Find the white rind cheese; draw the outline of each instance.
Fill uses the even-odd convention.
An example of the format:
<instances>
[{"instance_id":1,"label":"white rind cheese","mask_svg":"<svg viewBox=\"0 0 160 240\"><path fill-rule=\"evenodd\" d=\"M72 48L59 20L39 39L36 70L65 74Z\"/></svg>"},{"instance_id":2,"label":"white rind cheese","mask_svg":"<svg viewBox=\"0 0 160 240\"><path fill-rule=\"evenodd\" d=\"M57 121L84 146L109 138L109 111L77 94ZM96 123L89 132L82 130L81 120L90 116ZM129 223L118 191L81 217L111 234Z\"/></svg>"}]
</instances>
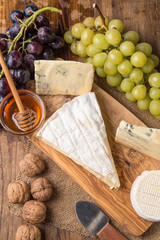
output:
<instances>
[{"instance_id":1,"label":"white rind cheese","mask_svg":"<svg viewBox=\"0 0 160 240\"><path fill-rule=\"evenodd\" d=\"M150 128L133 125L128 123L124 121L121 121L116 133L115 141L124 145L140 152L155 159L160 160L160 129Z\"/></svg>"},{"instance_id":2,"label":"white rind cheese","mask_svg":"<svg viewBox=\"0 0 160 240\"><path fill-rule=\"evenodd\" d=\"M82 166L97 177L106 183L112 188L118 188L120 184L108 141L104 123L100 110L96 97L94 93L88 93L83 95L76 97L70 102L66 103L63 107L55 112L46 122L41 129L37 132L36 136L43 141L67 156L73 160L73 161Z\"/></svg>"},{"instance_id":3,"label":"white rind cheese","mask_svg":"<svg viewBox=\"0 0 160 240\"><path fill-rule=\"evenodd\" d=\"M38 61L34 61L35 69L36 94L47 95L55 95L59 94L64 95L82 95L82 94L90 92L92 88L94 76L94 69L92 64L72 61L40 60L36 60Z\"/></svg>"},{"instance_id":4,"label":"white rind cheese","mask_svg":"<svg viewBox=\"0 0 160 240\"><path fill-rule=\"evenodd\" d=\"M142 173L143 174L138 177L137 177L132 186L130 194L131 200L132 205L135 210L139 216L149 221L153 221L157 222L160 221L160 170L155 170L157 171L146 171Z\"/></svg>"}]
</instances>

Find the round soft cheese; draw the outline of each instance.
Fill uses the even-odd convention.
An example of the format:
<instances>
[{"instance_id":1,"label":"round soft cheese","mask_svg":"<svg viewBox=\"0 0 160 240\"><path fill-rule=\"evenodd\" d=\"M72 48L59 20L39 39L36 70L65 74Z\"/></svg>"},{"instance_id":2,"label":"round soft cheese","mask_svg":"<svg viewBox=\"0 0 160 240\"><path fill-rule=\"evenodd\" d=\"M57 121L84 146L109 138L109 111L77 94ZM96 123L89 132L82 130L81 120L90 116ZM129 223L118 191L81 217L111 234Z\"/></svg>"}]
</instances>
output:
<instances>
[{"instance_id":1,"label":"round soft cheese","mask_svg":"<svg viewBox=\"0 0 160 240\"><path fill-rule=\"evenodd\" d=\"M132 186L130 194L131 202L133 207L139 216L149 221L153 221L156 222L160 221L160 170L157 170L153 171L144 171L141 175L137 177Z\"/></svg>"}]
</instances>

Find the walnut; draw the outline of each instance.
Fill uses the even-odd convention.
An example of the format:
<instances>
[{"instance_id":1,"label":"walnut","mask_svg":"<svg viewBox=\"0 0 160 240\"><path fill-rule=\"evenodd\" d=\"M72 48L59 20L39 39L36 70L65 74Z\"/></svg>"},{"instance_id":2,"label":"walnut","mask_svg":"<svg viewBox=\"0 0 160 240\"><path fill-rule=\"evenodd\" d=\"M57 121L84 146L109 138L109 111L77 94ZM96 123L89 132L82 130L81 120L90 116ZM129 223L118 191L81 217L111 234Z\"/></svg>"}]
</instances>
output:
<instances>
[{"instance_id":1,"label":"walnut","mask_svg":"<svg viewBox=\"0 0 160 240\"><path fill-rule=\"evenodd\" d=\"M27 183L22 180L17 180L19 181L11 183L8 185L7 194L8 198L11 203L24 203L29 200L31 195L30 192L30 187Z\"/></svg>"},{"instance_id":2,"label":"walnut","mask_svg":"<svg viewBox=\"0 0 160 240\"><path fill-rule=\"evenodd\" d=\"M32 178L33 177L37 176L39 174L43 171L45 167L44 163L41 158L37 155L33 153L29 153L27 154L26 154L23 160L21 160L19 164L21 172L25 175Z\"/></svg>"},{"instance_id":3,"label":"walnut","mask_svg":"<svg viewBox=\"0 0 160 240\"><path fill-rule=\"evenodd\" d=\"M28 222L32 224L36 224L40 223L44 221L46 217L46 206L44 205L45 204L39 201L31 200L27 202L26 202L23 207L23 219Z\"/></svg>"},{"instance_id":4,"label":"walnut","mask_svg":"<svg viewBox=\"0 0 160 240\"><path fill-rule=\"evenodd\" d=\"M34 199L38 200L39 201L45 201L49 200L52 194L52 186L51 184L47 179L43 178L37 178L31 185L31 193Z\"/></svg>"},{"instance_id":5,"label":"walnut","mask_svg":"<svg viewBox=\"0 0 160 240\"><path fill-rule=\"evenodd\" d=\"M39 228L35 227L37 226L31 225L22 225L20 226L19 226L16 233L15 240L41 240L41 232L40 232Z\"/></svg>"}]
</instances>

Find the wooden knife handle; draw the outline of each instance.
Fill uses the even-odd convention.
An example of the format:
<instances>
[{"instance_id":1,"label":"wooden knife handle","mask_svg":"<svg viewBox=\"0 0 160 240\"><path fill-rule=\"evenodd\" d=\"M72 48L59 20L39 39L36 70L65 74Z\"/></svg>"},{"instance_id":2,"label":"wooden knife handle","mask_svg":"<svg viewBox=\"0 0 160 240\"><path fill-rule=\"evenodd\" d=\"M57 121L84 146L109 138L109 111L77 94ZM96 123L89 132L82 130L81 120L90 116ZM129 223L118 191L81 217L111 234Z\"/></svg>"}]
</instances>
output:
<instances>
[{"instance_id":1,"label":"wooden knife handle","mask_svg":"<svg viewBox=\"0 0 160 240\"><path fill-rule=\"evenodd\" d=\"M108 223L107 223L97 235L100 239L105 240L127 240L127 238L126 238L119 232L113 227Z\"/></svg>"}]
</instances>

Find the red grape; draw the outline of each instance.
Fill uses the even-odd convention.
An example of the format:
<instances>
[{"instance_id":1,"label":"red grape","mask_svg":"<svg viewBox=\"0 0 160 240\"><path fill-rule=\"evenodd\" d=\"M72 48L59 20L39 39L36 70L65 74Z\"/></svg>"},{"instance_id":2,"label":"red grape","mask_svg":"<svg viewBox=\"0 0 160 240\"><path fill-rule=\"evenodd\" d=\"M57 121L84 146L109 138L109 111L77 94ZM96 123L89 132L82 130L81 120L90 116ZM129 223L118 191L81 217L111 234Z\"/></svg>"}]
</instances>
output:
<instances>
[{"instance_id":1,"label":"red grape","mask_svg":"<svg viewBox=\"0 0 160 240\"><path fill-rule=\"evenodd\" d=\"M38 41L32 41L32 42L27 44L27 52L36 56L41 54L43 50L43 45Z\"/></svg>"},{"instance_id":2,"label":"red grape","mask_svg":"<svg viewBox=\"0 0 160 240\"><path fill-rule=\"evenodd\" d=\"M8 51L12 43L13 39L10 38L11 41L7 41L7 46L6 48ZM18 50L20 47L20 45L17 41L14 45L13 49Z\"/></svg>"},{"instance_id":3,"label":"red grape","mask_svg":"<svg viewBox=\"0 0 160 240\"><path fill-rule=\"evenodd\" d=\"M13 10L10 14L9 16L11 21L14 23L18 22L18 19L22 19L24 15L23 14L21 11L16 9L17 10Z\"/></svg>"},{"instance_id":4,"label":"red grape","mask_svg":"<svg viewBox=\"0 0 160 240\"><path fill-rule=\"evenodd\" d=\"M32 32L35 30L35 25L32 23L28 26L27 31L27 32L31 33ZM29 18L27 17L25 17L21 20L24 22Z\"/></svg>"},{"instance_id":5,"label":"red grape","mask_svg":"<svg viewBox=\"0 0 160 240\"><path fill-rule=\"evenodd\" d=\"M53 51L51 47L46 46L45 48L44 46L44 49L41 55L41 58L47 60L52 60L54 56L53 53Z\"/></svg>"},{"instance_id":6,"label":"red grape","mask_svg":"<svg viewBox=\"0 0 160 240\"><path fill-rule=\"evenodd\" d=\"M23 61L23 62L27 67L31 73L34 72L34 61L36 60L35 56L31 54L28 54L24 56Z\"/></svg>"},{"instance_id":7,"label":"red grape","mask_svg":"<svg viewBox=\"0 0 160 240\"><path fill-rule=\"evenodd\" d=\"M15 69L14 73L14 77L15 81L19 84L25 84L30 78L30 73L27 67L23 66L22 67Z\"/></svg>"},{"instance_id":8,"label":"red grape","mask_svg":"<svg viewBox=\"0 0 160 240\"><path fill-rule=\"evenodd\" d=\"M1 51L4 51L6 49L7 45L7 41L4 39L8 39L8 36L5 34L0 33L0 47Z\"/></svg>"},{"instance_id":9,"label":"red grape","mask_svg":"<svg viewBox=\"0 0 160 240\"><path fill-rule=\"evenodd\" d=\"M55 34L51 28L45 26L40 28L39 27L38 33L38 37L40 40L41 41L44 43L47 43L52 42L55 37Z\"/></svg>"},{"instance_id":10,"label":"red grape","mask_svg":"<svg viewBox=\"0 0 160 240\"><path fill-rule=\"evenodd\" d=\"M9 32L10 35L13 40L17 35L19 32L21 28L21 26L22 24L18 22L16 23L15 23L10 27Z\"/></svg>"},{"instance_id":11,"label":"red grape","mask_svg":"<svg viewBox=\"0 0 160 240\"><path fill-rule=\"evenodd\" d=\"M37 6L33 4L31 4L27 5L24 9L24 14L26 17L30 17L33 13L34 12L38 10L38 7Z\"/></svg>"},{"instance_id":12,"label":"red grape","mask_svg":"<svg viewBox=\"0 0 160 240\"><path fill-rule=\"evenodd\" d=\"M53 50L62 48L64 45L65 44L63 38L58 36L56 36L54 40L50 45L51 46Z\"/></svg>"},{"instance_id":13,"label":"red grape","mask_svg":"<svg viewBox=\"0 0 160 240\"><path fill-rule=\"evenodd\" d=\"M7 57L7 64L9 68L13 68L14 69L19 67L22 63L22 55L18 50L14 50L10 52Z\"/></svg>"},{"instance_id":14,"label":"red grape","mask_svg":"<svg viewBox=\"0 0 160 240\"><path fill-rule=\"evenodd\" d=\"M7 95L10 91L10 87L9 86L6 78L1 78L0 81L0 95L3 97Z\"/></svg>"},{"instance_id":15,"label":"red grape","mask_svg":"<svg viewBox=\"0 0 160 240\"><path fill-rule=\"evenodd\" d=\"M48 28L49 24L49 19L44 15L41 14L37 16L35 20L35 22L38 28L45 26L47 26Z\"/></svg>"}]
</instances>

